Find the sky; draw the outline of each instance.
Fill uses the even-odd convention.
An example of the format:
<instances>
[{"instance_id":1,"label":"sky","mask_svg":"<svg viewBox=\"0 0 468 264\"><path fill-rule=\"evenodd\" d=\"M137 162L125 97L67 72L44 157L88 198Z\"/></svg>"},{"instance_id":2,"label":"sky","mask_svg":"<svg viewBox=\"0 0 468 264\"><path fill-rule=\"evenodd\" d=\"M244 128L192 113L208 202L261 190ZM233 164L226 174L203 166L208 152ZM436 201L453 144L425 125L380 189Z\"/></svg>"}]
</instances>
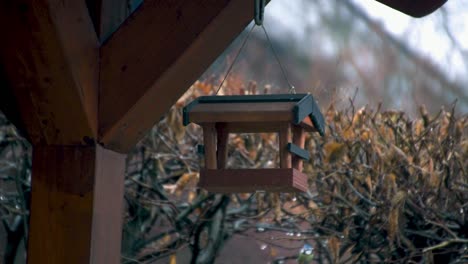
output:
<instances>
[{"instance_id":1,"label":"sky","mask_svg":"<svg viewBox=\"0 0 468 264\"><path fill-rule=\"evenodd\" d=\"M430 58L446 72L450 79L457 80L468 81L468 72L460 53L452 51L451 43L441 27L442 15L439 10L423 18L413 18L386 6L374 0L351 0L368 13L374 19L381 22L389 32L397 37L404 39L407 43L421 54ZM304 33L304 20L314 24L316 18L311 10L301 10L302 5L294 5L294 1L305 1L303 0L272 0L267 7L265 12L265 23L270 22L275 28L274 32L281 34L287 33L295 38L299 41L305 38ZM468 0L450 0L443 6L447 10L451 28L455 34L455 38L462 47L468 50L468 6Z\"/></svg>"}]
</instances>

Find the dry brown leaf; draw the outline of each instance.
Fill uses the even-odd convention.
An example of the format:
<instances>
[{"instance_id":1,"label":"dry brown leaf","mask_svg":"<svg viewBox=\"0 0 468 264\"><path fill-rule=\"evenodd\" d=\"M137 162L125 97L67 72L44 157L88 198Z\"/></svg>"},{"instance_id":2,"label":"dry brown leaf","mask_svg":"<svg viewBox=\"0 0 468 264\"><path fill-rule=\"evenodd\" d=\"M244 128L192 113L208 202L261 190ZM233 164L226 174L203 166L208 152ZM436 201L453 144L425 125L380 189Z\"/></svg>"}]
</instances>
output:
<instances>
[{"instance_id":1,"label":"dry brown leaf","mask_svg":"<svg viewBox=\"0 0 468 264\"><path fill-rule=\"evenodd\" d=\"M409 163L411 162L408 158L408 157L403 150L402 150L398 147L396 145L392 144L391 147L393 155L396 158L400 161L404 161Z\"/></svg>"},{"instance_id":2,"label":"dry brown leaf","mask_svg":"<svg viewBox=\"0 0 468 264\"><path fill-rule=\"evenodd\" d=\"M278 252L276 248L272 247L270 247L270 256L272 257L276 257L278 254Z\"/></svg>"},{"instance_id":3,"label":"dry brown leaf","mask_svg":"<svg viewBox=\"0 0 468 264\"><path fill-rule=\"evenodd\" d=\"M339 263L339 259L340 243L341 245L339 238L335 237L337 236L333 236L328 239L328 246L330 250L333 259L333 263Z\"/></svg>"},{"instance_id":4,"label":"dry brown leaf","mask_svg":"<svg viewBox=\"0 0 468 264\"><path fill-rule=\"evenodd\" d=\"M194 191L190 191L187 196L187 201L188 203L192 203L192 202L197 196L196 192Z\"/></svg>"},{"instance_id":5,"label":"dry brown leaf","mask_svg":"<svg viewBox=\"0 0 468 264\"><path fill-rule=\"evenodd\" d=\"M325 158L328 163L334 163L341 159L344 156L346 148L345 144L336 142L328 142L330 143L325 144L324 149L326 153L326 158Z\"/></svg>"},{"instance_id":6,"label":"dry brown leaf","mask_svg":"<svg viewBox=\"0 0 468 264\"><path fill-rule=\"evenodd\" d=\"M312 200L309 200L308 205L309 209L316 210L319 208L317 204Z\"/></svg>"},{"instance_id":7,"label":"dry brown leaf","mask_svg":"<svg viewBox=\"0 0 468 264\"><path fill-rule=\"evenodd\" d=\"M281 201L278 193L273 193L275 194L271 194L271 203L274 210L275 221L280 222L281 222L282 216L283 216L282 207Z\"/></svg>"},{"instance_id":8,"label":"dry brown leaf","mask_svg":"<svg viewBox=\"0 0 468 264\"><path fill-rule=\"evenodd\" d=\"M369 130L367 129L366 129L360 133L360 137L361 141L367 142L368 141L371 139L371 134Z\"/></svg>"},{"instance_id":9,"label":"dry brown leaf","mask_svg":"<svg viewBox=\"0 0 468 264\"><path fill-rule=\"evenodd\" d=\"M415 121L414 128L414 133L416 137L417 137L421 136L424 130L424 125L423 120L418 119L420 120Z\"/></svg>"},{"instance_id":10,"label":"dry brown leaf","mask_svg":"<svg viewBox=\"0 0 468 264\"><path fill-rule=\"evenodd\" d=\"M394 241L395 236L396 236L399 224L399 208L392 208L390 211L388 218L388 226L387 230L389 238L390 241Z\"/></svg>"},{"instance_id":11,"label":"dry brown leaf","mask_svg":"<svg viewBox=\"0 0 468 264\"><path fill-rule=\"evenodd\" d=\"M392 207L399 207L405 201L407 194L406 196L406 192L401 190L402 191L398 191L392 199L391 202Z\"/></svg>"},{"instance_id":12,"label":"dry brown leaf","mask_svg":"<svg viewBox=\"0 0 468 264\"><path fill-rule=\"evenodd\" d=\"M355 133L352 127L350 127L346 129L343 133L343 138L349 141L351 141L355 139Z\"/></svg>"},{"instance_id":13,"label":"dry brown leaf","mask_svg":"<svg viewBox=\"0 0 468 264\"><path fill-rule=\"evenodd\" d=\"M176 254L171 254L169 260L169 264L175 264L177 263L177 259Z\"/></svg>"},{"instance_id":14,"label":"dry brown leaf","mask_svg":"<svg viewBox=\"0 0 468 264\"><path fill-rule=\"evenodd\" d=\"M210 94L213 88L213 85L210 83L205 82L201 82L197 81L194 86L195 86L195 88L202 92L205 95Z\"/></svg>"},{"instance_id":15,"label":"dry brown leaf","mask_svg":"<svg viewBox=\"0 0 468 264\"><path fill-rule=\"evenodd\" d=\"M427 162L423 168L424 175L429 186L433 188L437 188L438 187L440 183L440 179L438 175L434 170L434 163L432 158L429 158Z\"/></svg>"},{"instance_id":16,"label":"dry brown leaf","mask_svg":"<svg viewBox=\"0 0 468 264\"><path fill-rule=\"evenodd\" d=\"M327 194L324 194L322 199L324 204L327 205L331 204L332 200L332 199L331 195Z\"/></svg>"},{"instance_id":17,"label":"dry brown leaf","mask_svg":"<svg viewBox=\"0 0 468 264\"><path fill-rule=\"evenodd\" d=\"M200 173L194 172L191 173L184 173L178 180L175 185L175 187L177 188L173 189L172 193L176 193L178 195L182 194L181 193L189 183L197 181Z\"/></svg>"},{"instance_id":18,"label":"dry brown leaf","mask_svg":"<svg viewBox=\"0 0 468 264\"><path fill-rule=\"evenodd\" d=\"M185 135L185 128L182 123L182 118L180 113L180 109L173 107L169 112L167 119L167 123L168 125L172 130L174 134L177 141L179 141L183 139Z\"/></svg>"},{"instance_id":19,"label":"dry brown leaf","mask_svg":"<svg viewBox=\"0 0 468 264\"><path fill-rule=\"evenodd\" d=\"M357 126L358 125L363 121L366 110L366 109L365 105L364 107L360 108L356 113L353 118L352 122L353 126Z\"/></svg>"},{"instance_id":20,"label":"dry brown leaf","mask_svg":"<svg viewBox=\"0 0 468 264\"><path fill-rule=\"evenodd\" d=\"M382 125L380 126L379 127L379 132L381 136L386 140L384 141L390 142L394 140L394 133L392 129L386 126Z\"/></svg>"},{"instance_id":21,"label":"dry brown leaf","mask_svg":"<svg viewBox=\"0 0 468 264\"><path fill-rule=\"evenodd\" d=\"M372 196L373 190L373 188L372 179L370 175L367 175L367 177L365 179L366 184L369 190L371 196Z\"/></svg>"},{"instance_id":22,"label":"dry brown leaf","mask_svg":"<svg viewBox=\"0 0 468 264\"><path fill-rule=\"evenodd\" d=\"M256 198L257 199L255 199L257 203L257 210L260 212L264 210L265 206L264 198L264 194L260 192L258 192L255 194Z\"/></svg>"}]
</instances>

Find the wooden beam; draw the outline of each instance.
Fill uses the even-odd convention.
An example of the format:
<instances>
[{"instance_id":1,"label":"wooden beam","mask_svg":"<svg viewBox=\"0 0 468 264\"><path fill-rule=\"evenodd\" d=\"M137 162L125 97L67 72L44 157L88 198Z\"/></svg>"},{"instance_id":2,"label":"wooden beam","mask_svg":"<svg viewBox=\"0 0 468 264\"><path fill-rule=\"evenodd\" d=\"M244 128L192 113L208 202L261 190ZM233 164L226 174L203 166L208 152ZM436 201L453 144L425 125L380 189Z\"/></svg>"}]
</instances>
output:
<instances>
[{"instance_id":1,"label":"wooden beam","mask_svg":"<svg viewBox=\"0 0 468 264\"><path fill-rule=\"evenodd\" d=\"M8 106L15 109L6 109L7 113L18 113L26 131L28 137L33 143L66 145L71 144L82 144L96 138L97 132L97 98L99 45L84 1L62 0L19 0L15 1L0 1L0 28L3 36L0 42L0 62L3 66L1 75L7 79L2 81L10 92L3 92L13 96L7 99L15 102Z\"/></svg>"},{"instance_id":2,"label":"wooden beam","mask_svg":"<svg viewBox=\"0 0 468 264\"><path fill-rule=\"evenodd\" d=\"M189 1L179 0L173 1L149 0L143 3L124 23L103 46L101 52L101 71L99 115L100 119L100 141L109 148L117 151L124 152L134 145L155 122L160 119L163 115L216 58L225 48L246 26L253 19L253 2L244 0L195 0Z\"/></svg>"},{"instance_id":3,"label":"wooden beam","mask_svg":"<svg viewBox=\"0 0 468 264\"><path fill-rule=\"evenodd\" d=\"M32 197L28 254L28 263L34 264L85 263L120 263L120 251L122 220L125 156L105 149L99 146L36 146L33 151L33 162Z\"/></svg>"},{"instance_id":4,"label":"wooden beam","mask_svg":"<svg viewBox=\"0 0 468 264\"><path fill-rule=\"evenodd\" d=\"M277 168L273 169L267 168L269 169L201 169L199 185L200 187L212 192L229 193L241 193L254 192L260 190L271 192L304 192L308 190L307 175L293 168Z\"/></svg>"},{"instance_id":5,"label":"wooden beam","mask_svg":"<svg viewBox=\"0 0 468 264\"><path fill-rule=\"evenodd\" d=\"M219 169L226 168L227 165L228 155L229 130L227 128L227 124L225 123L216 123L217 142L216 141L217 147L216 153L217 159L217 168Z\"/></svg>"},{"instance_id":6,"label":"wooden beam","mask_svg":"<svg viewBox=\"0 0 468 264\"><path fill-rule=\"evenodd\" d=\"M203 134L204 142L203 140L204 146L205 164L205 168L212 169L216 169L217 167L217 132L214 123L206 123L208 124L203 124Z\"/></svg>"},{"instance_id":7,"label":"wooden beam","mask_svg":"<svg viewBox=\"0 0 468 264\"><path fill-rule=\"evenodd\" d=\"M292 156L288 149L288 145L291 141L291 126L288 122L280 128L279 133L279 144L280 164L280 168L291 168L292 166Z\"/></svg>"},{"instance_id":8,"label":"wooden beam","mask_svg":"<svg viewBox=\"0 0 468 264\"><path fill-rule=\"evenodd\" d=\"M293 143L302 149L306 148L305 147L305 130L303 127L294 125L291 127L293 136L292 141ZM292 158L292 167L298 170L298 171L302 171L303 167L303 159L297 155L293 155Z\"/></svg>"}]
</instances>

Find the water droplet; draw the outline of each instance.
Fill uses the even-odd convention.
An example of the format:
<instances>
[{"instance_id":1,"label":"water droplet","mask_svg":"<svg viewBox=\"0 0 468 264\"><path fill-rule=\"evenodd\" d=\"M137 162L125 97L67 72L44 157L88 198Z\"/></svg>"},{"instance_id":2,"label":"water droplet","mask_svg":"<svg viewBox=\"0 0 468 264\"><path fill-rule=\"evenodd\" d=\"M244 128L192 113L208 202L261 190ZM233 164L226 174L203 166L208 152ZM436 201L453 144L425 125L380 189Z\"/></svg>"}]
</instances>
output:
<instances>
[{"instance_id":1,"label":"water droplet","mask_svg":"<svg viewBox=\"0 0 468 264\"><path fill-rule=\"evenodd\" d=\"M298 232L299 233L296 233L297 238L298 237L301 237L302 235L302 234Z\"/></svg>"},{"instance_id":2,"label":"water droplet","mask_svg":"<svg viewBox=\"0 0 468 264\"><path fill-rule=\"evenodd\" d=\"M257 232L264 232L265 230L266 229L262 227L258 227L257 230Z\"/></svg>"},{"instance_id":3,"label":"water droplet","mask_svg":"<svg viewBox=\"0 0 468 264\"><path fill-rule=\"evenodd\" d=\"M340 235L340 238L343 239L346 237L344 235Z\"/></svg>"},{"instance_id":4,"label":"water droplet","mask_svg":"<svg viewBox=\"0 0 468 264\"><path fill-rule=\"evenodd\" d=\"M267 247L267 245L266 244L262 244L260 247L261 250L265 250Z\"/></svg>"},{"instance_id":5,"label":"water droplet","mask_svg":"<svg viewBox=\"0 0 468 264\"><path fill-rule=\"evenodd\" d=\"M462 214L464 214L464 209L462 207L460 210L461 215Z\"/></svg>"},{"instance_id":6,"label":"water droplet","mask_svg":"<svg viewBox=\"0 0 468 264\"><path fill-rule=\"evenodd\" d=\"M20 209L20 207L17 203L15 206L16 209Z\"/></svg>"},{"instance_id":7,"label":"water droplet","mask_svg":"<svg viewBox=\"0 0 468 264\"><path fill-rule=\"evenodd\" d=\"M294 236L294 233L292 232L287 232L286 235L289 236Z\"/></svg>"},{"instance_id":8,"label":"water droplet","mask_svg":"<svg viewBox=\"0 0 468 264\"><path fill-rule=\"evenodd\" d=\"M296 201L297 199L298 198L294 197L293 196L292 201Z\"/></svg>"},{"instance_id":9,"label":"water droplet","mask_svg":"<svg viewBox=\"0 0 468 264\"><path fill-rule=\"evenodd\" d=\"M5 196L1 195L0 196L0 201L2 201L6 200Z\"/></svg>"}]
</instances>

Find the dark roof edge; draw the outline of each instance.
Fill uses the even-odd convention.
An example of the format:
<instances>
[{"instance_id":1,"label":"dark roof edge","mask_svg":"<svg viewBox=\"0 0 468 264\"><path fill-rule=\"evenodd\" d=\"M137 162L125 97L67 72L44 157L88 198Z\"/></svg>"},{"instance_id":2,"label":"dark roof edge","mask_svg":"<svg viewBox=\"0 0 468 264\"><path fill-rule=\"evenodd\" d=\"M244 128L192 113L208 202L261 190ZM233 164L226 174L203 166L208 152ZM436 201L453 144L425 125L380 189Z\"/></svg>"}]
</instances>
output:
<instances>
[{"instance_id":1,"label":"dark roof edge","mask_svg":"<svg viewBox=\"0 0 468 264\"><path fill-rule=\"evenodd\" d=\"M298 125L306 116L310 117L313 124L321 136L323 136L325 132L325 122L322 114L314 98L309 92L305 94L284 94L262 95L244 95L222 96L202 96L197 98L183 108L183 125L186 126L190 123L189 117L189 113L192 108L199 104L208 103L233 103L248 102L253 103L282 102L297 102L293 109L294 118L293 122Z\"/></svg>"}]
</instances>

